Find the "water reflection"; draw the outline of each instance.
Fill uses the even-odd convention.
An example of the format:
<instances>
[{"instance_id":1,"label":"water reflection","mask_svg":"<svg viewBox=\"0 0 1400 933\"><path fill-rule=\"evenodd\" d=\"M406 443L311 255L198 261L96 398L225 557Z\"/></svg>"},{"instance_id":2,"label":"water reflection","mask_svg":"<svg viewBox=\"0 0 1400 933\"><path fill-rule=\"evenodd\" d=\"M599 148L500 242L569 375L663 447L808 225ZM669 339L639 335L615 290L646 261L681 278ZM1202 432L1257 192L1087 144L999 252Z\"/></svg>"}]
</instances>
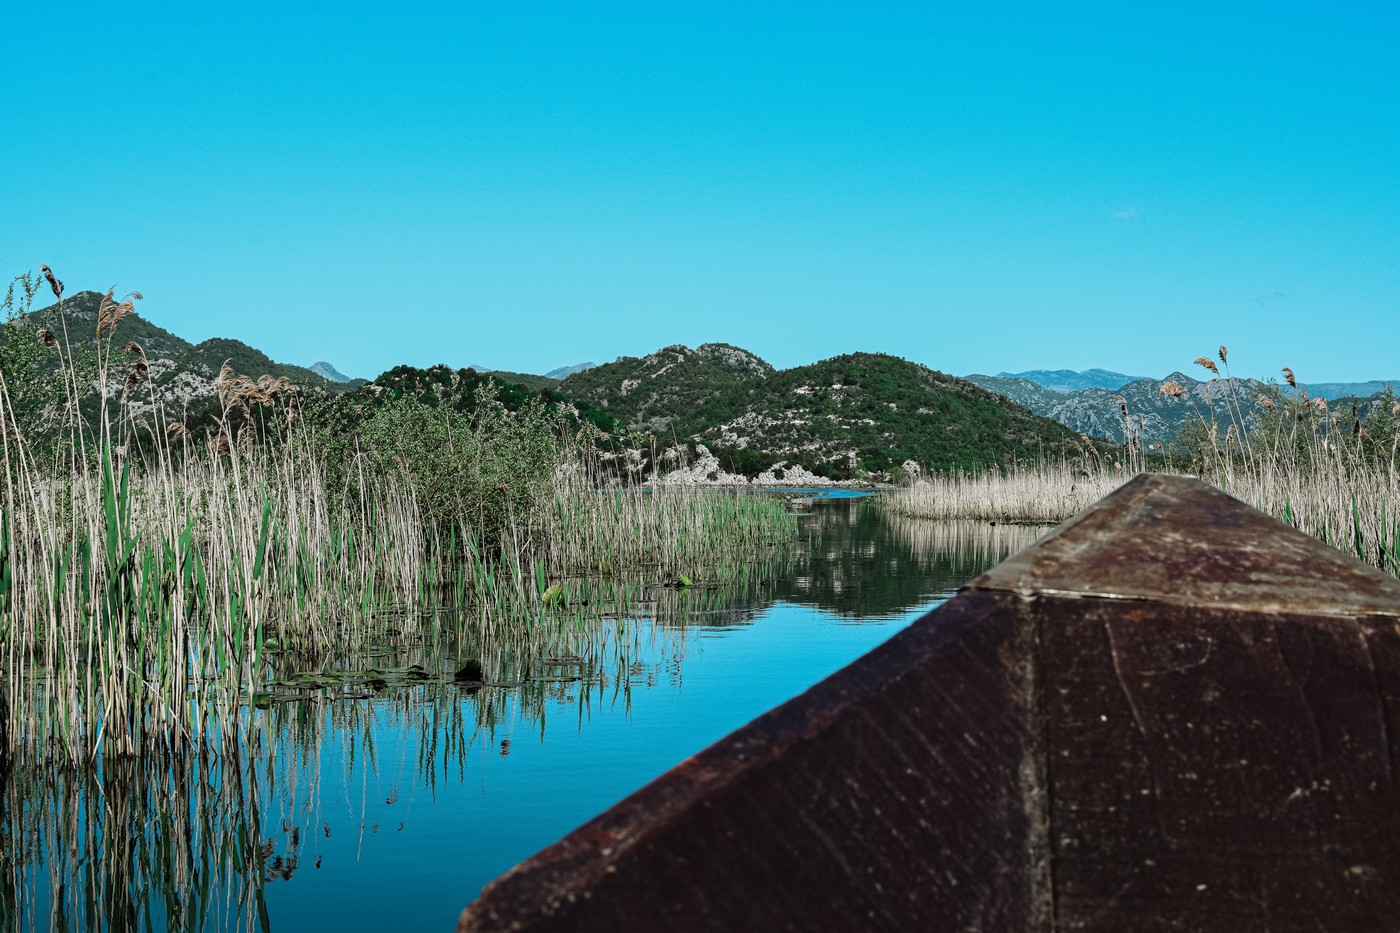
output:
<instances>
[{"instance_id":1,"label":"water reflection","mask_svg":"<svg viewBox=\"0 0 1400 933\"><path fill-rule=\"evenodd\" d=\"M991 525L985 522L934 522L885 515L872 503L855 505L818 499L808 520L807 536L797 549L792 577L777 584L776 595L786 600L835 612L852 621L886 618L926 604L930 597L949 596L962 584L1032 543L1047 529L1039 526Z\"/></svg>"},{"instance_id":2,"label":"water reflection","mask_svg":"<svg viewBox=\"0 0 1400 933\"><path fill-rule=\"evenodd\" d=\"M81 774L0 767L0 929L217 930L447 926L485 881L684 757L860 654L964 582L1033 541L1044 529L971 523L941 524L885 517L871 503L815 500L797 544L749 566L695 575L695 586L644 578L606 585L574 580L570 599L528 632L505 641L457 619L411 629L436 633L380 644L355 659L273 655L267 685L247 710L248 756L233 760L187 756L173 762L112 764ZM609 607L610 622L589 622L580 605Z\"/></svg>"},{"instance_id":3,"label":"water reflection","mask_svg":"<svg viewBox=\"0 0 1400 933\"><path fill-rule=\"evenodd\" d=\"M14 930L106 929L111 931L180 929L211 930L267 928L268 923L262 889L265 855L260 846L263 833L257 780L251 763L189 756L153 767L139 762L107 763L86 772L27 768L5 771L0 796L4 852L0 859L0 926Z\"/></svg>"}]
</instances>

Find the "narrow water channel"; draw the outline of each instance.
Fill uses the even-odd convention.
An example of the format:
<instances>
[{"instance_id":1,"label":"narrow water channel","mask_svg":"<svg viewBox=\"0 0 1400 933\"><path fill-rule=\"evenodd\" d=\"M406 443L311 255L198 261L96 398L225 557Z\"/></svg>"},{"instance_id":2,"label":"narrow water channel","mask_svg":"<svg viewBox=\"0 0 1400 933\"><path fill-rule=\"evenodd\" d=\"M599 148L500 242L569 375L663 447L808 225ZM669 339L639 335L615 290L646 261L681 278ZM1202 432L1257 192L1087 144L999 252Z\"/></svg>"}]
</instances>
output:
<instances>
[{"instance_id":1,"label":"narrow water channel","mask_svg":"<svg viewBox=\"0 0 1400 933\"><path fill-rule=\"evenodd\" d=\"M0 823L10 844L0 858L0 918L7 928L202 929L352 930L447 929L486 882L712 742L847 664L943 601L965 582L1033 541L1044 529L885 518L869 499L818 496L806 508L799 544L727 591L669 592L671 613L631 619L598 636L600 663L565 657L537 667L528 684L463 690L450 684L385 690L372 697L284 705L273 715L254 765L198 763L157 774L107 766L100 775L10 774L0 795Z\"/></svg>"}]
</instances>

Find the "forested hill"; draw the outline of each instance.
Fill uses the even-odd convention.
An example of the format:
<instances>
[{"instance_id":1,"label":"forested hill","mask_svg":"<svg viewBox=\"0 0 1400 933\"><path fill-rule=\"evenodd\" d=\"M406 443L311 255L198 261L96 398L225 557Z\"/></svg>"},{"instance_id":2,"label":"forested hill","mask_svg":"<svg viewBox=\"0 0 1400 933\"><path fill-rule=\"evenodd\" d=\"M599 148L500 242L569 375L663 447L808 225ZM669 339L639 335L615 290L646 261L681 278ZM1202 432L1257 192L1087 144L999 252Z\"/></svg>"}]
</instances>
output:
<instances>
[{"instance_id":1,"label":"forested hill","mask_svg":"<svg viewBox=\"0 0 1400 933\"><path fill-rule=\"evenodd\" d=\"M889 355L855 353L779 372L749 352L721 345L707 345L696 350L671 346L642 359L628 358L567 378L560 386L565 393L658 434L658 440L705 444L729 470L752 476L782 460L835 479L888 472L910 459L927 469L978 469L1026 459L1075 453L1082 443L1071 430L961 379Z\"/></svg>"},{"instance_id":2,"label":"forested hill","mask_svg":"<svg viewBox=\"0 0 1400 933\"><path fill-rule=\"evenodd\" d=\"M666 347L642 358L626 357L567 376L559 385L560 391L620 417L638 429L658 433L688 433L723 420L734 411L722 404L733 405L750 386L758 384L775 372L773 367L752 353L726 344L711 343L693 349L678 345Z\"/></svg>"}]
</instances>

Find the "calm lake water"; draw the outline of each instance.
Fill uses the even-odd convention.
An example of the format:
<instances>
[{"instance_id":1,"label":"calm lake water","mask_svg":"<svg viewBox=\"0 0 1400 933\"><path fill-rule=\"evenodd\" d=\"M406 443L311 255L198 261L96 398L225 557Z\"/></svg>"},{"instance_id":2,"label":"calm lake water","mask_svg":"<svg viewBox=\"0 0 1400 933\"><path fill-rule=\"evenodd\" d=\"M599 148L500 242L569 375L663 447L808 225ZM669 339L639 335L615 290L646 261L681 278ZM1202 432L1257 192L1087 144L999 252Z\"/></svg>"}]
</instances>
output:
<instances>
[{"instance_id":1,"label":"calm lake water","mask_svg":"<svg viewBox=\"0 0 1400 933\"><path fill-rule=\"evenodd\" d=\"M347 700L336 694L277 706L264 720L264 754L245 766L194 761L175 770L105 767L101 775L13 774L5 784L0 815L8 850L0 857L0 926L33 929L97 926L108 929L450 930L460 912L488 881L740 725L802 691L882 642L948 597L958 586L1033 541L1043 529L885 519L865 499L814 498L799 543L721 588L640 590L632 618L589 635L594 654L536 659L512 682L466 690L450 683L393 688ZM399 651L375 666L431 662L425 654Z\"/></svg>"}]
</instances>

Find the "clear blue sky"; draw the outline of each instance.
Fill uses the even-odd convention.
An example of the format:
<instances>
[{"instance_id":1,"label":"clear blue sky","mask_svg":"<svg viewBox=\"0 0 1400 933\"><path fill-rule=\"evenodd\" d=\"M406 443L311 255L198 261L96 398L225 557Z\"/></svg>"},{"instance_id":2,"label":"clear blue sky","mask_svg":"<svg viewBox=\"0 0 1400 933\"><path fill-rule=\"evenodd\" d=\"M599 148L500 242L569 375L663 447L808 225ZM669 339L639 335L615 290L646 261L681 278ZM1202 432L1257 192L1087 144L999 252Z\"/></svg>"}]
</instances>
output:
<instances>
[{"instance_id":1,"label":"clear blue sky","mask_svg":"<svg viewBox=\"0 0 1400 933\"><path fill-rule=\"evenodd\" d=\"M1069 5L694 4L383 4L316 2L157 5L12 3L1 9L0 271L7 277L47 261L71 288L142 290L144 315L189 339L236 336L290 363L323 359L367 377L402 361L542 371L562 364L644 354L669 343L734 342L784 368L856 349L891 352L952 373L1095 366L1159 376L1226 342L1237 374L1268 375L1289 364L1305 382L1400 377L1400 15L1396 3Z\"/></svg>"}]
</instances>

